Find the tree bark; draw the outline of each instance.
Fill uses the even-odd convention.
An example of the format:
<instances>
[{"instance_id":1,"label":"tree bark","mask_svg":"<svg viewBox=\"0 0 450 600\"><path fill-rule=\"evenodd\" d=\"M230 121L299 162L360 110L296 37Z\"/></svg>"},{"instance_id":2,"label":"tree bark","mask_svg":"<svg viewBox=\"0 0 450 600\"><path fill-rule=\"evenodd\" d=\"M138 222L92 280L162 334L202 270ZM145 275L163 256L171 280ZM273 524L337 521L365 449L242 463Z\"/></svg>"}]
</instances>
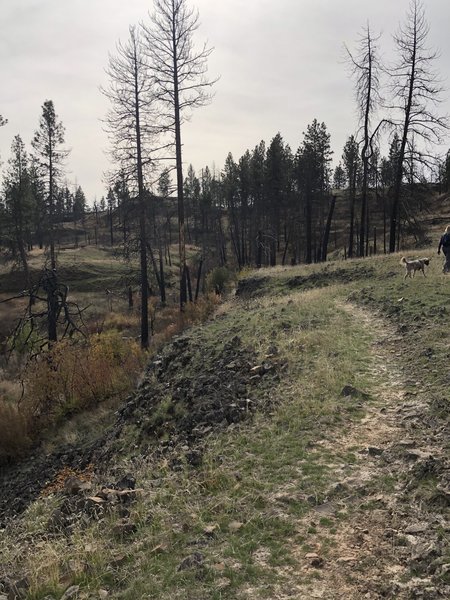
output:
<instances>
[{"instance_id":1,"label":"tree bark","mask_svg":"<svg viewBox=\"0 0 450 600\"><path fill-rule=\"evenodd\" d=\"M321 257L321 261L325 262L327 258L327 253L329 238L331 227L332 220L335 207L336 200L336 196L334 194L331 199L324 235L323 242Z\"/></svg>"}]
</instances>

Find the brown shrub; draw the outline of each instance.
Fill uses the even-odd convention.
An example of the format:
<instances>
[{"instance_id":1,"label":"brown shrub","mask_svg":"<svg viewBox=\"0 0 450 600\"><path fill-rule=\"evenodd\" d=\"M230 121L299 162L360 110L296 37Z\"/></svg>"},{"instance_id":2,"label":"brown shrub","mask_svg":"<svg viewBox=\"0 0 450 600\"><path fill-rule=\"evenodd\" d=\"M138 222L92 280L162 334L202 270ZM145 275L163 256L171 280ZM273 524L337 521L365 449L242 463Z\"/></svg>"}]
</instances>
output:
<instances>
[{"instance_id":1,"label":"brown shrub","mask_svg":"<svg viewBox=\"0 0 450 600\"><path fill-rule=\"evenodd\" d=\"M24 375L25 387L25 396L21 404L21 411L27 419L31 429L57 421L66 415L95 405L108 398L118 395L125 395L131 391L136 383L142 368L145 356L135 341L123 339L118 332L110 332L99 335L91 336L88 343L76 343L64 340L55 344L51 350L40 357L33 363L29 365Z\"/></svg>"},{"instance_id":2,"label":"brown shrub","mask_svg":"<svg viewBox=\"0 0 450 600\"><path fill-rule=\"evenodd\" d=\"M213 312L221 301L220 297L214 293L210 293L198 299L196 303L187 303L184 313L184 319L185 325L189 325L205 321Z\"/></svg>"}]
</instances>

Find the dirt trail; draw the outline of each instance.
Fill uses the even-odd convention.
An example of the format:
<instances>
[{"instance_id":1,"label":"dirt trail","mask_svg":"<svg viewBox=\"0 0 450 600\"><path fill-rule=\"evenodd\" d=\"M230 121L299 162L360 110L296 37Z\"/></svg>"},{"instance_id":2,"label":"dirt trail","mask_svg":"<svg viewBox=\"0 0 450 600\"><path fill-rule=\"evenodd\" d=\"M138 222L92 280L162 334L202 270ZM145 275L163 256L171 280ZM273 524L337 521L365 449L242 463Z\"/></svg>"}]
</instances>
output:
<instances>
[{"instance_id":1,"label":"dirt trail","mask_svg":"<svg viewBox=\"0 0 450 600\"><path fill-rule=\"evenodd\" d=\"M283 586L277 598L341 600L375 599L450 598L450 587L444 583L450 571L441 546L442 532L450 530L444 518L446 498L435 497L436 504L425 505L414 493L430 475L438 476L447 471L438 435L430 438L421 425L428 408L420 382L407 378L402 361L401 339L393 328L384 321L352 304L339 303L338 308L346 311L373 334L372 359L369 374L374 383L375 399L366 405L366 417L354 424L338 438L322 440L312 451L331 450L336 458L334 483L327 495L327 499L298 523L299 536L317 527L318 536L306 536L310 550L298 544L293 552L297 565L282 573L289 581L289 586ZM331 523L328 533L320 525ZM353 456L352 460L345 462L345 456ZM406 391L415 385L417 391Z\"/></svg>"}]
</instances>

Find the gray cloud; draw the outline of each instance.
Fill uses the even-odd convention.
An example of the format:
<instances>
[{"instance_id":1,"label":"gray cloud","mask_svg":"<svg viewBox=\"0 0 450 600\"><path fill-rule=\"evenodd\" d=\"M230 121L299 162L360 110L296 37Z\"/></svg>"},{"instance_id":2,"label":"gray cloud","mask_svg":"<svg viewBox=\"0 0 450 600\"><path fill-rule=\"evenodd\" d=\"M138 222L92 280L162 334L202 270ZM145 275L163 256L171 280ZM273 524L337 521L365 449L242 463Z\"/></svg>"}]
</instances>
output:
<instances>
[{"instance_id":1,"label":"gray cloud","mask_svg":"<svg viewBox=\"0 0 450 600\"><path fill-rule=\"evenodd\" d=\"M375 3L366 0L196 0L202 22L196 37L201 44L206 38L215 49L209 60L210 76L221 75L212 104L197 111L183 129L184 159L198 170L213 163L220 168L230 150L237 159L247 148L253 148L262 138L268 142L279 130L295 152L301 140L302 132L313 118L325 121L330 131L336 158L340 157L345 140L356 128L353 90L344 61L344 43L352 47L362 27L370 20L372 30L384 32L380 45L387 60L393 57L391 36L406 13L408 1L379 0ZM8 157L11 140L17 132L29 143L37 126L43 100L50 98L66 128L67 146L73 149L68 160L68 178L72 183L77 178L91 201L105 193L101 175L108 167L106 154L107 142L100 120L108 108L98 89L104 83L108 52L114 52L116 42L128 37L128 26L146 18L151 5L150 0L78 0L71 2L56 0L2 0L2 36L0 40L0 62L2 69L2 92L0 96L0 113L9 119L8 125L0 130L0 154L4 162ZM450 64L450 39L447 32L450 10L449 0L426 0L425 4L430 25L430 44L440 48L441 54L437 65L444 76Z\"/></svg>"}]
</instances>

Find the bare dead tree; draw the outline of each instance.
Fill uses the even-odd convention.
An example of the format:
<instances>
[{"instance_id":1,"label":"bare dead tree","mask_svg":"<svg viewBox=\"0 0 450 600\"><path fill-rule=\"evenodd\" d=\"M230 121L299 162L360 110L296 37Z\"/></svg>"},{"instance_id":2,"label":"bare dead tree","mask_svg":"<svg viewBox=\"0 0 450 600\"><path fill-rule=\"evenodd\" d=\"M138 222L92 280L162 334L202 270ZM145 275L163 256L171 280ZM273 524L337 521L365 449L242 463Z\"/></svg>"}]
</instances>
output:
<instances>
[{"instance_id":1,"label":"bare dead tree","mask_svg":"<svg viewBox=\"0 0 450 600\"><path fill-rule=\"evenodd\" d=\"M417 142L423 142L425 146L440 142L442 132L449 127L447 118L437 114L436 109L442 99L443 86L432 65L437 57L437 52L428 48L427 43L429 27L425 17L424 7L420 0L411 0L406 20L394 37L398 55L398 62L391 71L392 80L391 89L392 103L391 107L397 114L392 122L400 132L400 143L396 166L391 205L389 251L394 253L399 232L399 219L405 159L409 142L414 135ZM424 160L431 154L423 153Z\"/></svg>"},{"instance_id":2,"label":"bare dead tree","mask_svg":"<svg viewBox=\"0 0 450 600\"><path fill-rule=\"evenodd\" d=\"M147 45L147 51L151 60L153 73L158 90L158 97L166 108L166 115L169 121L168 129L172 135L175 147L175 156L177 179L179 240L180 274L180 310L187 301L185 229L181 128L183 122L192 109L209 103L211 96L209 91L214 82L207 79L207 59L213 50L204 45L199 51L194 48L193 37L199 25L199 16L197 11L189 7L187 0L154 0L154 9L149 26L143 24Z\"/></svg>"},{"instance_id":3,"label":"bare dead tree","mask_svg":"<svg viewBox=\"0 0 450 600\"><path fill-rule=\"evenodd\" d=\"M347 48L353 76L355 81L357 108L360 124L361 142L361 157L363 169L362 176L360 225L359 246L359 255L363 257L365 252L367 218L369 162L373 153L372 141L379 126L373 132L371 129L372 117L380 101L379 90L381 65L378 56L376 43L379 38L372 35L368 24L358 40L357 52L354 56Z\"/></svg>"},{"instance_id":4,"label":"bare dead tree","mask_svg":"<svg viewBox=\"0 0 450 600\"><path fill-rule=\"evenodd\" d=\"M153 155L157 153L157 139L161 128L157 123L158 116L154 91L154 83L150 70L148 59L143 49L141 36L136 28L130 27L130 36L126 45L118 43L116 56L110 56L109 65L106 71L110 80L108 89L102 89L103 94L110 100L111 106L106 118L106 125L112 149L111 155L115 163L120 167L119 171L121 176L126 178L130 191L136 194L139 207L140 284L141 290L141 346L146 349L149 344L148 305L148 292L146 210L145 178L151 171Z\"/></svg>"},{"instance_id":5,"label":"bare dead tree","mask_svg":"<svg viewBox=\"0 0 450 600\"><path fill-rule=\"evenodd\" d=\"M45 268L36 284L16 296L3 299L0 303L6 303L18 298L27 298L27 304L23 316L17 323L11 336L11 351L14 351L20 342L21 347L29 347L33 354L38 354L49 344L56 342L59 337L63 338L67 336L71 337L77 333L85 337L85 325L83 319L83 313L88 307L81 309L77 303L68 299L69 287L58 280L56 270Z\"/></svg>"},{"instance_id":6,"label":"bare dead tree","mask_svg":"<svg viewBox=\"0 0 450 600\"><path fill-rule=\"evenodd\" d=\"M325 262L327 258L328 245L331 228L331 225L333 217L336 201L336 195L332 195L330 201L329 209L324 233L323 237L321 257L321 260Z\"/></svg>"}]
</instances>

